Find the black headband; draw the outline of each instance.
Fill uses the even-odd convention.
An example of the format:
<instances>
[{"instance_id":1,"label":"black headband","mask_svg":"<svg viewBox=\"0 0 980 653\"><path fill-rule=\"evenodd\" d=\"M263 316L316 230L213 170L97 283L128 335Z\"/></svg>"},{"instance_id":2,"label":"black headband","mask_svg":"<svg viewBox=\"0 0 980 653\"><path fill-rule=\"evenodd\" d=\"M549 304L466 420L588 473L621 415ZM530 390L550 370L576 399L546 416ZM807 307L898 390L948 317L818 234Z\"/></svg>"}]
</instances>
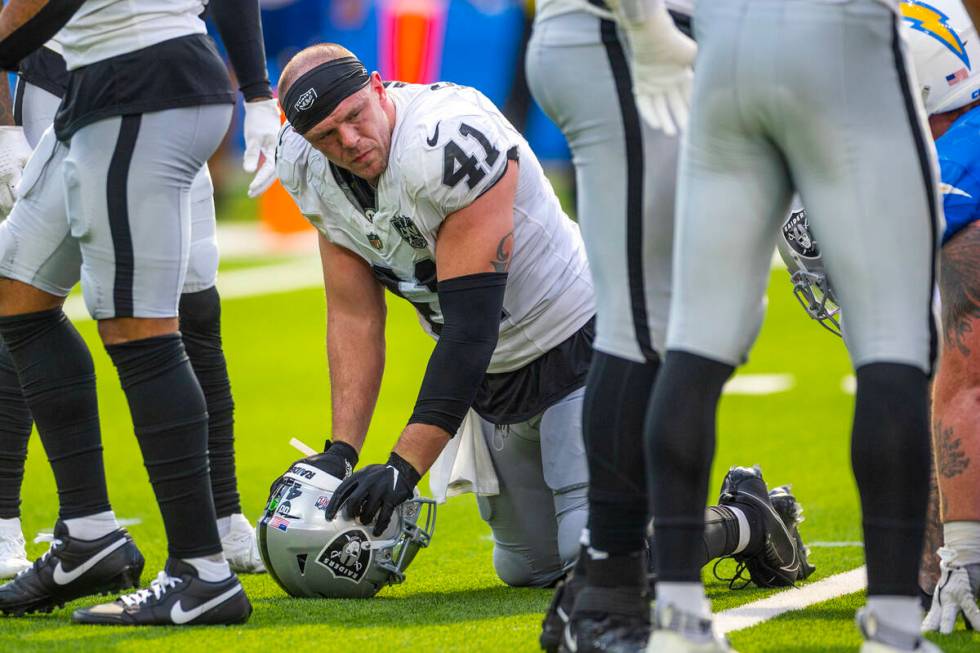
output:
<instances>
[{"instance_id":1,"label":"black headband","mask_svg":"<svg viewBox=\"0 0 980 653\"><path fill-rule=\"evenodd\" d=\"M289 122L297 133L304 134L333 112L342 101L368 84L370 77L362 63L355 57L344 57L327 62L312 69L301 76L291 85L282 103L282 107Z\"/></svg>"}]
</instances>

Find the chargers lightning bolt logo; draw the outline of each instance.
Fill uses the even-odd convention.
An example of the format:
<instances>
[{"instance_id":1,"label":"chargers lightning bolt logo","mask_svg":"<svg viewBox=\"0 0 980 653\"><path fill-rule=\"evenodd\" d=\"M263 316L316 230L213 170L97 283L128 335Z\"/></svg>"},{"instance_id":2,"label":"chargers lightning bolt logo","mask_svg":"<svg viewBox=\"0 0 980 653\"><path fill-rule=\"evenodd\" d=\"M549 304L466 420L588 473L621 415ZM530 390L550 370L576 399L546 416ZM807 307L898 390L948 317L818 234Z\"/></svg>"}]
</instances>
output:
<instances>
[{"instance_id":1,"label":"chargers lightning bolt logo","mask_svg":"<svg viewBox=\"0 0 980 653\"><path fill-rule=\"evenodd\" d=\"M936 8L924 2L917 1L913 2L902 2L900 6L903 17L908 23L910 27L927 35L940 42L964 63L967 69L972 70L970 59L964 44L959 35L948 23L949 17Z\"/></svg>"}]
</instances>

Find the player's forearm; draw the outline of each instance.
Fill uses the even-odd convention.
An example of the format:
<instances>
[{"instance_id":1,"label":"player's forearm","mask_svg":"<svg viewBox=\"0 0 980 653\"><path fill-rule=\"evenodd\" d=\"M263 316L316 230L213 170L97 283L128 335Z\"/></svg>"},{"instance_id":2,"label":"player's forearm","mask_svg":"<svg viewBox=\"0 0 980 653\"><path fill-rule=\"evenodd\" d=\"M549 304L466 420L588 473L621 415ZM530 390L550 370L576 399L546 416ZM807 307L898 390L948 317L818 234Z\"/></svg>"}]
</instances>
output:
<instances>
[{"instance_id":1,"label":"player's forearm","mask_svg":"<svg viewBox=\"0 0 980 653\"><path fill-rule=\"evenodd\" d=\"M9 70L14 70L21 59L45 43L61 29L84 2L84 0L10 0L0 13L0 67Z\"/></svg>"},{"instance_id":2,"label":"player's forearm","mask_svg":"<svg viewBox=\"0 0 980 653\"><path fill-rule=\"evenodd\" d=\"M427 424L416 423L407 426L393 449L393 451L407 461L422 475L430 468L451 438L451 434L439 427Z\"/></svg>"},{"instance_id":3,"label":"player's forearm","mask_svg":"<svg viewBox=\"0 0 980 653\"><path fill-rule=\"evenodd\" d=\"M0 126L14 126L13 104L8 80L4 79L0 81Z\"/></svg>"},{"instance_id":4,"label":"player's forearm","mask_svg":"<svg viewBox=\"0 0 980 653\"><path fill-rule=\"evenodd\" d=\"M971 17L975 26L980 32L980 0L964 0L964 5Z\"/></svg>"},{"instance_id":5,"label":"player's forearm","mask_svg":"<svg viewBox=\"0 0 980 653\"><path fill-rule=\"evenodd\" d=\"M233 68L238 79L241 92L247 101L272 98L267 71L260 10L258 0L212 0L209 5L210 12L227 51Z\"/></svg>"},{"instance_id":6,"label":"player's forearm","mask_svg":"<svg viewBox=\"0 0 980 653\"><path fill-rule=\"evenodd\" d=\"M334 441L346 442L360 452L369 427L379 392L385 360L384 313L374 319L356 319L340 316L328 316L328 329L327 342L331 392L332 416L331 436Z\"/></svg>"}]
</instances>

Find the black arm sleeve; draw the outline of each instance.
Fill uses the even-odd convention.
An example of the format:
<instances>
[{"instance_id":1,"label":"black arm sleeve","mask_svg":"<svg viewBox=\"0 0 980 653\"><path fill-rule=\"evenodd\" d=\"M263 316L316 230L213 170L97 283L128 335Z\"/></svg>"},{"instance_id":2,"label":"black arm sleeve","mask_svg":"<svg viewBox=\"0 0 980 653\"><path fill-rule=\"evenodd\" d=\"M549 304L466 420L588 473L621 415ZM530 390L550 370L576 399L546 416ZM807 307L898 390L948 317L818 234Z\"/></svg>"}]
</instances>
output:
<instances>
[{"instance_id":1,"label":"black arm sleeve","mask_svg":"<svg viewBox=\"0 0 980 653\"><path fill-rule=\"evenodd\" d=\"M40 47L66 25L85 0L51 0L37 13L0 42L0 68L7 70L16 70L21 59Z\"/></svg>"},{"instance_id":2,"label":"black arm sleeve","mask_svg":"<svg viewBox=\"0 0 980 653\"><path fill-rule=\"evenodd\" d=\"M409 423L423 423L440 427L454 436L473 401L483 379L497 343L507 277L507 273L479 273L438 282L438 293L444 324L437 344L429 360L415 407Z\"/></svg>"},{"instance_id":3,"label":"black arm sleeve","mask_svg":"<svg viewBox=\"0 0 980 653\"><path fill-rule=\"evenodd\" d=\"M241 92L246 100L272 97L267 71L260 10L258 0L210 0L209 10L230 58L231 64L239 81Z\"/></svg>"}]
</instances>

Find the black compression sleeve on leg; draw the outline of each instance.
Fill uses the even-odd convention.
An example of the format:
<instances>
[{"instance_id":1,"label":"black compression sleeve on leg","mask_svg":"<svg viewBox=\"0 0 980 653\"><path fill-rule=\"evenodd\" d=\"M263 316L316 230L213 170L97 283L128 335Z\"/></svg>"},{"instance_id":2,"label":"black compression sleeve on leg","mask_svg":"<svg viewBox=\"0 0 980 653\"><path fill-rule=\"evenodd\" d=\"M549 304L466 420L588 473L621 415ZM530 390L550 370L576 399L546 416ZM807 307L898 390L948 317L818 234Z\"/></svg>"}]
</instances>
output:
<instances>
[{"instance_id":1,"label":"black compression sleeve on leg","mask_svg":"<svg viewBox=\"0 0 980 653\"><path fill-rule=\"evenodd\" d=\"M589 468L590 545L610 555L621 555L643 550L648 511L646 475L644 460L643 428L647 406L659 366L659 361L639 363L595 351L587 380L583 411L583 432Z\"/></svg>"},{"instance_id":2,"label":"black compression sleeve on leg","mask_svg":"<svg viewBox=\"0 0 980 653\"><path fill-rule=\"evenodd\" d=\"M221 306L217 289L213 287L203 291L181 294L179 309L181 334L185 350L205 397L208 416L208 445L211 485L216 514L220 518L242 512L236 478L234 431L234 404L221 337Z\"/></svg>"},{"instance_id":3,"label":"black compression sleeve on leg","mask_svg":"<svg viewBox=\"0 0 980 653\"><path fill-rule=\"evenodd\" d=\"M177 558L200 557L222 552L211 493L207 449L207 416L204 397L184 350L180 335L174 334L105 346L115 365L128 401L137 437L163 519L171 556Z\"/></svg>"},{"instance_id":4,"label":"black compression sleeve on leg","mask_svg":"<svg viewBox=\"0 0 980 653\"><path fill-rule=\"evenodd\" d=\"M649 483L655 530L655 555L658 580L672 582L699 582L704 547L699 546L704 532L704 514L712 459L714 454L716 413L722 387L734 370L732 366L685 352L669 350L654 390L646 422L646 439Z\"/></svg>"},{"instance_id":5,"label":"black compression sleeve on leg","mask_svg":"<svg viewBox=\"0 0 980 653\"><path fill-rule=\"evenodd\" d=\"M45 311L0 318L0 333L7 345L18 372L25 399L36 421L39 433L54 474L59 496L61 519L82 517L110 510L105 481L95 379L94 365L88 347L60 308Z\"/></svg>"},{"instance_id":6,"label":"black compression sleeve on leg","mask_svg":"<svg viewBox=\"0 0 980 653\"><path fill-rule=\"evenodd\" d=\"M20 495L28 444L31 433L33 421L21 389L15 366L5 343L0 339L0 519L10 519L20 517Z\"/></svg>"},{"instance_id":7,"label":"black compression sleeve on leg","mask_svg":"<svg viewBox=\"0 0 980 653\"><path fill-rule=\"evenodd\" d=\"M863 366L856 371L857 384L852 442L852 463L861 499L869 595L918 595L917 577L924 534L929 487L930 460L928 413L928 377L922 370L908 365L888 363L874 363Z\"/></svg>"},{"instance_id":8,"label":"black compression sleeve on leg","mask_svg":"<svg viewBox=\"0 0 980 653\"><path fill-rule=\"evenodd\" d=\"M456 433L475 397L492 357L497 341L508 273L479 273L438 282L439 300L444 322L437 344L429 360L414 410L409 423L423 423L440 427L452 436Z\"/></svg>"}]
</instances>

